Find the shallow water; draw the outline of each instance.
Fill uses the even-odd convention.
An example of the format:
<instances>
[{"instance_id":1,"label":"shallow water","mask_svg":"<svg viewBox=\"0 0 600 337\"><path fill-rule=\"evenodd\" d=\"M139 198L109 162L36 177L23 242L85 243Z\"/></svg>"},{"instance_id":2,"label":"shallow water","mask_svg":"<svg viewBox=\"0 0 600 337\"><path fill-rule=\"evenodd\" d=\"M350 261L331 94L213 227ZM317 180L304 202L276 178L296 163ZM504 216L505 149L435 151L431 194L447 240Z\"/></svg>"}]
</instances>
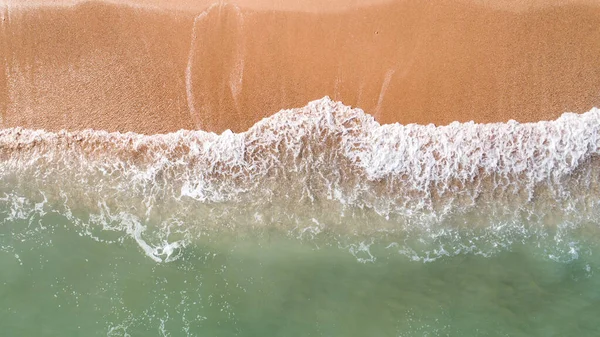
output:
<instances>
[{"instance_id":1,"label":"shallow water","mask_svg":"<svg viewBox=\"0 0 600 337\"><path fill-rule=\"evenodd\" d=\"M432 126L380 126L365 114L324 98L301 109L283 111L242 134L190 132L151 136L100 132L58 133L17 129L0 130L0 326L5 336L524 336L596 336L600 334L599 249L600 111L594 110L580 116L567 114L557 121L528 124L456 124L438 129Z\"/></svg>"},{"instance_id":2,"label":"shallow water","mask_svg":"<svg viewBox=\"0 0 600 337\"><path fill-rule=\"evenodd\" d=\"M108 232L93 240L63 216L48 213L17 221L5 222L0 233L0 296L2 300L0 322L5 336L187 336L531 336L594 336L600 333L597 317L600 313L600 279L597 241L576 235L570 237L572 250L557 258L540 246L552 246L553 237L544 242L525 240L490 256L466 253L425 262L398 252L400 244L361 241L323 233L306 240L275 230L253 235L238 235L234 232L204 233L191 240L185 248L176 248L171 262L158 263L144 255L136 241L129 236Z\"/></svg>"}]
</instances>

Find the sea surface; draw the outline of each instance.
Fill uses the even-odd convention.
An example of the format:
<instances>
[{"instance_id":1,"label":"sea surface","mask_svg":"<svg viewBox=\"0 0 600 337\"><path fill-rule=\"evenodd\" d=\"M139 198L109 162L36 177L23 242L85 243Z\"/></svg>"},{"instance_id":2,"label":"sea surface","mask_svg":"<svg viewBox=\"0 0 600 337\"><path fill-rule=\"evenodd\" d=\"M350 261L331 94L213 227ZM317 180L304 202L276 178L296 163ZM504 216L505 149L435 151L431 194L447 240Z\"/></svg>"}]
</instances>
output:
<instances>
[{"instance_id":1,"label":"sea surface","mask_svg":"<svg viewBox=\"0 0 600 337\"><path fill-rule=\"evenodd\" d=\"M152 136L89 131L55 133L17 128L0 130L0 328L2 336L549 336L600 336L600 109L578 115L566 113L556 121L521 124L514 121L494 124L456 123L441 127L417 125L380 125L370 116L326 97L298 109L284 110L258 123L245 133L188 131Z\"/></svg>"}]
</instances>

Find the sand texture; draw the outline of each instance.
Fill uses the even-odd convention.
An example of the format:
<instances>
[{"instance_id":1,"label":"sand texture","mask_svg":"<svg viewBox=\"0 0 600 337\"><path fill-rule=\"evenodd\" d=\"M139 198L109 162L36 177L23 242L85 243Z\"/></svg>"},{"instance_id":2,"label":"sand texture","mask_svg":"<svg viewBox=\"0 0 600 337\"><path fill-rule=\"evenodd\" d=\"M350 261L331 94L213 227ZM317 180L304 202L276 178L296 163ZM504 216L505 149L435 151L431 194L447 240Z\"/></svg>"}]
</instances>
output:
<instances>
[{"instance_id":1,"label":"sand texture","mask_svg":"<svg viewBox=\"0 0 600 337\"><path fill-rule=\"evenodd\" d=\"M230 3L183 0L174 1L142 0L103 2L51 1L0 1L0 127L15 127L75 130L89 128L151 134L187 129L244 131L259 120L284 108L299 107L326 95L345 104L364 109L382 123L434 123L439 125L457 121L496 122L514 119L522 122L552 119L567 111L582 112L600 104L600 1L437 0L433 1L402 0L398 1L371 0L326 2L246 0Z\"/></svg>"}]
</instances>

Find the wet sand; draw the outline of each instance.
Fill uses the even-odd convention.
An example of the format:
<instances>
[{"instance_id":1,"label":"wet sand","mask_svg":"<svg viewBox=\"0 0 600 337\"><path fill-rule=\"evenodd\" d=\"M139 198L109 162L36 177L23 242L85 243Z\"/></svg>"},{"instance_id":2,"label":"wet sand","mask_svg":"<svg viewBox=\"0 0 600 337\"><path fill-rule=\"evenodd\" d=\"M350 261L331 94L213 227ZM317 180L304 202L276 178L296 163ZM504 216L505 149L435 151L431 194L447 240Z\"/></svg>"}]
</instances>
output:
<instances>
[{"instance_id":1,"label":"wet sand","mask_svg":"<svg viewBox=\"0 0 600 337\"><path fill-rule=\"evenodd\" d=\"M486 0L386 1L382 0L336 1L321 5L314 1L292 1L240 0L235 4L213 4L208 0L197 1L179 0L166 5L157 0L70 3L66 1L0 1L0 127L43 128L49 130L90 128L151 134L187 129L244 131L261 119L285 108L298 107L326 95L374 115L379 122L448 124L453 121L497 122L512 119L525 122L555 118L566 111L583 112L600 105L600 4L584 0L492 1Z\"/></svg>"}]
</instances>

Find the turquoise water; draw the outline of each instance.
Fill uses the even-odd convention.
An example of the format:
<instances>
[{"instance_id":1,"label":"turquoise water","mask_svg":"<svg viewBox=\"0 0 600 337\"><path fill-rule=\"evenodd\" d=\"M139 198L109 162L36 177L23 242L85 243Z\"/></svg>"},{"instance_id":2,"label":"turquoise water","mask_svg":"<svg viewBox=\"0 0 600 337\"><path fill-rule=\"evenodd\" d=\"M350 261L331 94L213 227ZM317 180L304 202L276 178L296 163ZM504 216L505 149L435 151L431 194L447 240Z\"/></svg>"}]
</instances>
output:
<instances>
[{"instance_id":1,"label":"turquoise water","mask_svg":"<svg viewBox=\"0 0 600 337\"><path fill-rule=\"evenodd\" d=\"M342 244L340 238L325 233L303 240L281 231L269 231L254 235L239 236L232 232L204 233L176 252L172 261L160 264L147 257L134 239L119 233L109 233L93 239L64 217L52 214L37 215L22 220L5 222L0 230L0 322L4 336L563 336L567 335L594 336L600 333L597 317L600 313L600 263L598 246L582 237L574 236L576 253L563 255L560 261L551 260L535 240L515 244L508 250L488 256L469 254L442 257L430 262L419 261L398 252L398 246L373 242L361 251L360 244Z\"/></svg>"},{"instance_id":2,"label":"turquoise water","mask_svg":"<svg viewBox=\"0 0 600 337\"><path fill-rule=\"evenodd\" d=\"M445 127L409 125L379 125L370 116L325 98L298 109L282 111L241 134L226 132L221 135L195 131L150 136L90 131L56 133L18 129L0 129L0 336L527 336L600 336L600 109L580 115L566 114L556 121L524 124L514 122L494 124L454 123Z\"/></svg>"}]
</instances>

